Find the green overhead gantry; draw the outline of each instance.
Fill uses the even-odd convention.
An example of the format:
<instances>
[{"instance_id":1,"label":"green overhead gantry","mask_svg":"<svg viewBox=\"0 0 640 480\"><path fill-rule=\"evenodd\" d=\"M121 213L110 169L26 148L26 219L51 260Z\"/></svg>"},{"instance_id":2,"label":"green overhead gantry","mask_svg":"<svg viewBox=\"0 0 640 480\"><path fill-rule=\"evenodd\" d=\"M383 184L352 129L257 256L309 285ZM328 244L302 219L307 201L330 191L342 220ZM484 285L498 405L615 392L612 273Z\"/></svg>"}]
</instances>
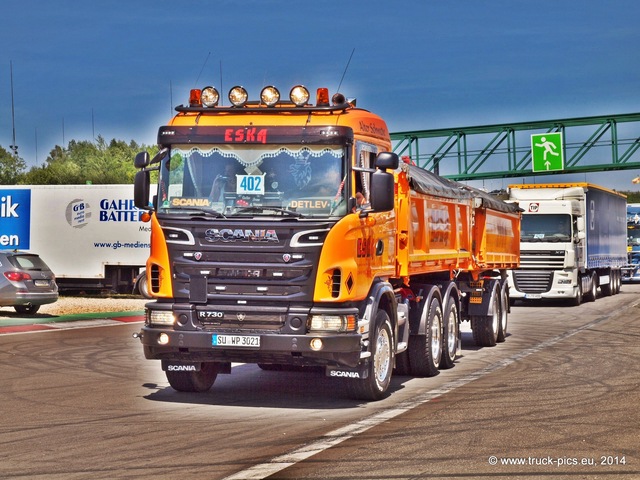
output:
<instances>
[{"instance_id":1,"label":"green overhead gantry","mask_svg":"<svg viewBox=\"0 0 640 480\"><path fill-rule=\"evenodd\" d=\"M496 178L591 172L632 169L640 169L640 113L613 115L456 128L400 132L390 133L397 155L410 157L412 161L422 167L454 180L474 180ZM562 151L564 163L562 171L532 171L532 135L559 132L563 137Z\"/></svg>"}]
</instances>

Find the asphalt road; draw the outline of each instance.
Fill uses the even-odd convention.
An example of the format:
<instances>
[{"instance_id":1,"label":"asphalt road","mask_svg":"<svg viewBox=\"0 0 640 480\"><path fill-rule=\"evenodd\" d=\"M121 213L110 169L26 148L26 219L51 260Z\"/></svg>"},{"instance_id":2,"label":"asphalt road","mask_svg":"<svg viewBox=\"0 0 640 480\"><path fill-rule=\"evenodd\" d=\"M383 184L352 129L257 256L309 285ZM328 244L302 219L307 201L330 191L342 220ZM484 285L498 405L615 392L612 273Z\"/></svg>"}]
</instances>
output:
<instances>
[{"instance_id":1,"label":"asphalt road","mask_svg":"<svg viewBox=\"0 0 640 480\"><path fill-rule=\"evenodd\" d=\"M220 376L210 392L198 395L179 393L169 388L158 362L144 360L139 342L130 336L139 326L123 323L89 328L92 322L83 322L79 327L0 336L0 402L3 420L0 424L0 478L58 479L261 478L383 479L455 478L569 478L573 479L640 478L640 346L639 286L624 286L621 294L572 308L551 304L513 307L507 341L493 348L475 349L468 332L463 335L463 354L454 367L431 379L394 378L391 395L383 401L364 404L347 399L339 382L320 375L289 372L265 372L253 365L234 366L232 375Z\"/></svg>"}]
</instances>

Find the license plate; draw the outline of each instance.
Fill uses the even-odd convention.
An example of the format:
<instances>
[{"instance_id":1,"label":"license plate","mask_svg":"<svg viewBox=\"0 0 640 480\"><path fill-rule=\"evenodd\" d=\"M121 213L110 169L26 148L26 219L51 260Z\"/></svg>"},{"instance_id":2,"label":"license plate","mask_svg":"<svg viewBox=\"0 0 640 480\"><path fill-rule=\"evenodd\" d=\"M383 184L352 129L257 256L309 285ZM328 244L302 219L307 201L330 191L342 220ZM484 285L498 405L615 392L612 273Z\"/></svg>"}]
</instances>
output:
<instances>
[{"instance_id":1,"label":"license plate","mask_svg":"<svg viewBox=\"0 0 640 480\"><path fill-rule=\"evenodd\" d=\"M525 294L525 299L540 299L542 298L541 294Z\"/></svg>"},{"instance_id":2,"label":"license plate","mask_svg":"<svg viewBox=\"0 0 640 480\"><path fill-rule=\"evenodd\" d=\"M212 346L217 347L245 347L256 348L260 347L260 336L225 335L219 334L214 334L212 337Z\"/></svg>"},{"instance_id":3,"label":"license plate","mask_svg":"<svg viewBox=\"0 0 640 480\"><path fill-rule=\"evenodd\" d=\"M49 281L47 280L36 280L35 279L34 284L36 287L48 287L49 285Z\"/></svg>"}]
</instances>

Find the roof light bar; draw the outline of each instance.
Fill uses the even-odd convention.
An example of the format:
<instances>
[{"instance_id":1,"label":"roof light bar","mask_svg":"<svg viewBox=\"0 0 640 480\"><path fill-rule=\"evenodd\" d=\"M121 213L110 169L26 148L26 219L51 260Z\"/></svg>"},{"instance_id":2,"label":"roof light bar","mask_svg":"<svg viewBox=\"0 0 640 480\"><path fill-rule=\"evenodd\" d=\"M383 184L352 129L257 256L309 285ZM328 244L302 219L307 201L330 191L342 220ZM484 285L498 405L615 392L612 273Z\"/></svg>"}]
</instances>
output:
<instances>
[{"instance_id":1,"label":"roof light bar","mask_svg":"<svg viewBox=\"0 0 640 480\"><path fill-rule=\"evenodd\" d=\"M280 99L280 93L276 87L272 86L267 86L262 89L260 96L262 102L269 107L275 106Z\"/></svg>"},{"instance_id":2,"label":"roof light bar","mask_svg":"<svg viewBox=\"0 0 640 480\"><path fill-rule=\"evenodd\" d=\"M234 86L229 92L228 98L233 106L237 107L241 107L245 105L248 100L248 95L247 91L244 87L240 86Z\"/></svg>"},{"instance_id":3,"label":"roof light bar","mask_svg":"<svg viewBox=\"0 0 640 480\"><path fill-rule=\"evenodd\" d=\"M299 107L303 106L307 104L310 96L308 89L302 85L297 85L292 88L289 95L290 99L295 105Z\"/></svg>"},{"instance_id":4,"label":"roof light bar","mask_svg":"<svg viewBox=\"0 0 640 480\"><path fill-rule=\"evenodd\" d=\"M203 106L208 107L213 107L217 106L220 98L218 90L214 87L208 86L202 90L201 95L201 101Z\"/></svg>"}]
</instances>

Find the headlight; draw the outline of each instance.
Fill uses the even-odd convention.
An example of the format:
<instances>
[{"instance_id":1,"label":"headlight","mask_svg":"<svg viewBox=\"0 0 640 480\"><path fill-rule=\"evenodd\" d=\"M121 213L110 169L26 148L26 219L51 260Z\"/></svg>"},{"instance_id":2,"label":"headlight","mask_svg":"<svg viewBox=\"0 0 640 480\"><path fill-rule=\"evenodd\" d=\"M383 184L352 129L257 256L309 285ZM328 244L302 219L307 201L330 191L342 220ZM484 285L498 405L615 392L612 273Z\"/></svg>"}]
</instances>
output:
<instances>
[{"instance_id":1,"label":"headlight","mask_svg":"<svg viewBox=\"0 0 640 480\"><path fill-rule=\"evenodd\" d=\"M280 94L277 88L273 86L268 86L263 88L260 95L262 103L270 107L275 106L280 99Z\"/></svg>"},{"instance_id":2,"label":"headlight","mask_svg":"<svg viewBox=\"0 0 640 480\"><path fill-rule=\"evenodd\" d=\"M310 96L309 92L307 88L301 85L297 85L291 89L289 96L291 101L297 106L303 106L307 104Z\"/></svg>"},{"instance_id":3,"label":"headlight","mask_svg":"<svg viewBox=\"0 0 640 480\"><path fill-rule=\"evenodd\" d=\"M173 326L175 323L175 318L172 311L164 311L154 310L150 311L148 319L150 325L158 325Z\"/></svg>"},{"instance_id":4,"label":"headlight","mask_svg":"<svg viewBox=\"0 0 640 480\"><path fill-rule=\"evenodd\" d=\"M319 331L342 332L355 331L356 327L356 319L355 315L310 315L308 325L310 331Z\"/></svg>"},{"instance_id":5,"label":"headlight","mask_svg":"<svg viewBox=\"0 0 640 480\"><path fill-rule=\"evenodd\" d=\"M219 93L216 88L210 86L206 86L202 91L201 95L201 99L203 106L208 107L214 107L218 105L219 99Z\"/></svg>"},{"instance_id":6,"label":"headlight","mask_svg":"<svg viewBox=\"0 0 640 480\"><path fill-rule=\"evenodd\" d=\"M232 104L237 107L241 107L245 105L248 99L248 94L245 88L241 86L235 86L230 90L229 95L229 99Z\"/></svg>"}]
</instances>

